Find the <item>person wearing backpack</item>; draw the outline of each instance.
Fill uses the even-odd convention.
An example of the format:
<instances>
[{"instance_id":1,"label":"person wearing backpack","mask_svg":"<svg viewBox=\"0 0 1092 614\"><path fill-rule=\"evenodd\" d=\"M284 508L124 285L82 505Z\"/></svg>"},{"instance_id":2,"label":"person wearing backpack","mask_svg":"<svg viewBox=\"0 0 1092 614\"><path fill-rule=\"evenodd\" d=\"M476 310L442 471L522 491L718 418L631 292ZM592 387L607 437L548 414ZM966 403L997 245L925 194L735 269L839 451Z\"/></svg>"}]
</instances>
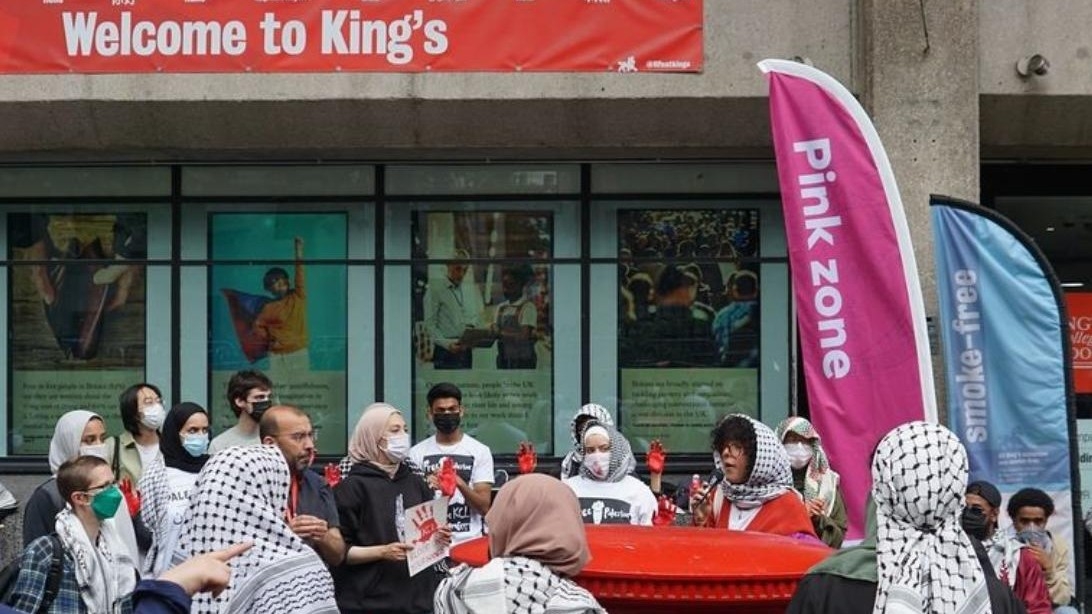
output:
<instances>
[{"instance_id":1,"label":"person wearing backpack","mask_svg":"<svg viewBox=\"0 0 1092 614\"><path fill-rule=\"evenodd\" d=\"M120 537L112 519L124 500L107 461L95 456L81 456L61 464L56 475L57 488L66 506L56 515L55 534L39 537L26 546L20 560L20 570L8 604L19 612L61 614L127 614L132 611L132 594L137 582L136 563ZM49 577L57 540L63 549L62 571L56 595L49 595ZM51 596L53 603L43 603Z\"/></svg>"}]
</instances>

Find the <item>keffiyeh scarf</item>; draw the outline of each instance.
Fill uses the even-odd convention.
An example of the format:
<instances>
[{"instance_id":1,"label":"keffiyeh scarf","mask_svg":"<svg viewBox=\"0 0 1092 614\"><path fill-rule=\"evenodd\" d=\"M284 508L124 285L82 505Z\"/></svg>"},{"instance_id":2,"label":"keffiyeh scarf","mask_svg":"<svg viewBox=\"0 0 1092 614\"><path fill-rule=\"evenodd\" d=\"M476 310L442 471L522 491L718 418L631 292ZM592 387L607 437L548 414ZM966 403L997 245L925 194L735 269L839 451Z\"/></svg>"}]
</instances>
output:
<instances>
[{"instance_id":1,"label":"keffiyeh scarf","mask_svg":"<svg viewBox=\"0 0 1092 614\"><path fill-rule=\"evenodd\" d=\"M481 569L462 565L452 570L451 575L442 582L434 597L434 610L436 614L491 614L499 612L514 614L598 614L606 612L590 593L570 580L561 577L537 561L523 557L494 558Z\"/></svg>"},{"instance_id":2,"label":"keffiyeh scarf","mask_svg":"<svg viewBox=\"0 0 1092 614\"><path fill-rule=\"evenodd\" d=\"M769 427L743 414L730 414L723 419L739 417L747 419L755 430L756 440L756 451L753 468L746 482L742 484L732 484L725 480L721 482L720 489L726 499L740 509L752 509L772 500L793 489L792 475L788 457L781 442ZM723 474L724 469L720 453L716 451L713 455L716 468Z\"/></svg>"},{"instance_id":3,"label":"keffiyeh scarf","mask_svg":"<svg viewBox=\"0 0 1092 614\"><path fill-rule=\"evenodd\" d=\"M66 507L56 516L55 529L61 542L74 561L76 580L82 601L90 613L111 613L120 611L118 601L133 591L136 584L136 572L135 563L120 538L111 518L101 522L97 544L92 543L83 525L70 508Z\"/></svg>"},{"instance_id":4,"label":"keffiyeh scarf","mask_svg":"<svg viewBox=\"0 0 1092 614\"><path fill-rule=\"evenodd\" d=\"M951 432L936 423L912 422L891 430L879 444L872 461L872 494L876 504L878 529L877 548L878 583L874 612L968 614L989 612L991 608L983 571L968 537L962 529L960 518L964 503L968 465L965 449Z\"/></svg>"},{"instance_id":5,"label":"keffiyeh scarf","mask_svg":"<svg viewBox=\"0 0 1092 614\"><path fill-rule=\"evenodd\" d=\"M840 475L831 469L829 460L822 445L821 439L811 423L805 418L794 416L783 420L776 429L776 435L779 441L783 442L787 432L794 432L807 439L808 443L812 450L812 458L807 467L804 482L804 500L809 501L820 497L825 503L825 511L828 516L833 512Z\"/></svg>"},{"instance_id":6,"label":"keffiyeh scarf","mask_svg":"<svg viewBox=\"0 0 1092 614\"><path fill-rule=\"evenodd\" d=\"M278 448L267 446L231 447L213 456L199 475L180 543L180 551L188 556L219 550L240 542L253 541L254 547L231 561L232 577L228 588L217 597L202 592L193 598L192 613L244 613L257 612L263 614L338 613L331 574L317 554L290 530L284 519L290 480L287 463Z\"/></svg>"},{"instance_id":7,"label":"keffiyeh scarf","mask_svg":"<svg viewBox=\"0 0 1092 614\"><path fill-rule=\"evenodd\" d=\"M632 452L631 446L627 439L618 431L614 427L598 425L592 428L600 430L607 435L610 442L610 451L609 472L606 478L601 480L593 475L589 469L582 463L579 468L579 474L589 480L611 482L620 482L628 475L634 472L636 467L636 460ZM585 431L585 436L593 431L589 430Z\"/></svg>"},{"instance_id":8,"label":"keffiyeh scarf","mask_svg":"<svg viewBox=\"0 0 1092 614\"><path fill-rule=\"evenodd\" d=\"M581 433L577 433L577 421L582 417L586 416L603 425L613 427L614 423L609 411L601 405L593 403L588 403L581 407L570 421L570 430L573 448L562 460L561 473L563 478L576 474L583 461L583 445L581 439Z\"/></svg>"}]
</instances>

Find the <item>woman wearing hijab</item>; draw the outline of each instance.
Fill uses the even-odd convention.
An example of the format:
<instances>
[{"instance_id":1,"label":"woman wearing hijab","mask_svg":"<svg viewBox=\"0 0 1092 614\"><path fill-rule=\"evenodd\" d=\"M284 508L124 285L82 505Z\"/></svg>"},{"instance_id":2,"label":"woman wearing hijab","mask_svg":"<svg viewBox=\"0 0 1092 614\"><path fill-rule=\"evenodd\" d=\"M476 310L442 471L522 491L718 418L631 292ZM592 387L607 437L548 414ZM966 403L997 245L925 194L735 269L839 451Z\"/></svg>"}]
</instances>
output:
<instances>
[{"instance_id":1,"label":"woman wearing hijab","mask_svg":"<svg viewBox=\"0 0 1092 614\"><path fill-rule=\"evenodd\" d=\"M23 544L29 544L39 537L53 533L56 516L65 506L56 484L56 474L61 465L80 456L95 456L106 460L108 455L105 423L99 415L85 410L74 410L63 414L56 424L50 445L48 458L52 477L38 487L27 501L23 517ZM110 520L133 561L139 560L139 553L132 521L126 506L122 504Z\"/></svg>"},{"instance_id":2,"label":"woman wearing hijab","mask_svg":"<svg viewBox=\"0 0 1092 614\"><path fill-rule=\"evenodd\" d=\"M787 612L794 614L861 614L872 612L967 614L1023 611L1008 588L984 569L989 563L983 550L980 557L960 525L968 467L965 449L950 431L934 423L912 422L888 432L877 448L872 461L872 490L867 513L867 537L859 546L843 550L811 569L799 585Z\"/></svg>"},{"instance_id":3,"label":"woman wearing hijab","mask_svg":"<svg viewBox=\"0 0 1092 614\"><path fill-rule=\"evenodd\" d=\"M583 446L582 435L587 424L593 421L599 424L613 427L614 423L609 411L602 406L594 403L589 403L584 405L579 409L570 422L570 430L574 448L566 454L561 463L561 479L565 479L579 475L583 458Z\"/></svg>"},{"instance_id":4,"label":"woman wearing hijab","mask_svg":"<svg viewBox=\"0 0 1092 614\"><path fill-rule=\"evenodd\" d=\"M637 465L629 443L614 427L593 424L585 429L583 437L583 458L578 476L563 480L577 496L580 504L583 521L588 524L617 524L652 525L652 519L657 509L657 501L649 487L630 474Z\"/></svg>"},{"instance_id":5,"label":"woman wearing hijab","mask_svg":"<svg viewBox=\"0 0 1092 614\"><path fill-rule=\"evenodd\" d=\"M604 610L591 594L571 580L584 568L590 557L579 504L574 494L559 481L543 474L528 474L517 478L502 487L485 519L488 530L489 550L494 558L484 567L476 568L462 565L452 570L435 593L434 606L436 614L489 614L500 612L515 614L606 614Z\"/></svg>"},{"instance_id":6,"label":"woman wearing hijab","mask_svg":"<svg viewBox=\"0 0 1092 614\"><path fill-rule=\"evenodd\" d=\"M139 485L142 495L141 506L142 518L153 535L152 545L145 560L145 574L156 578L170 567L199 473L208 460L207 450L210 436L208 415L204 409L195 403L186 402L175 406L166 416L159 443L163 455L146 466Z\"/></svg>"},{"instance_id":7,"label":"woman wearing hijab","mask_svg":"<svg viewBox=\"0 0 1092 614\"><path fill-rule=\"evenodd\" d=\"M793 488L789 460L784 448L770 428L746 415L732 414L722 419L711 432L714 462L724 478L711 496L706 496L705 489L690 495L694 525L733 530L743 530L783 535L819 543L812 524L800 495Z\"/></svg>"},{"instance_id":8,"label":"woman wearing hijab","mask_svg":"<svg viewBox=\"0 0 1092 614\"><path fill-rule=\"evenodd\" d=\"M226 449L210 458L198 476L186 522L179 540L179 561L185 558L223 549L241 542L253 542L253 547L232 561L231 585L216 597L204 592L193 599L192 613L227 613L296 614L337 613L332 579L326 566L311 547L291 531L285 520L290 482L289 469L283 455L277 448L269 446L240 446Z\"/></svg>"},{"instance_id":9,"label":"woman wearing hijab","mask_svg":"<svg viewBox=\"0 0 1092 614\"><path fill-rule=\"evenodd\" d=\"M434 492L420 475L412 471L405 460L411 447L404 417L399 410L386 403L374 403L366 408L355 428L349 443L349 454L354 464L334 489L343 537L348 547L344 564L334 570L338 606L343 613L367 612L371 614L402 613L411 614L431 612L433 595L441 575L432 567L410 577L405 555L412 547L406 543L404 514L406 509L433 499ZM440 531L450 539L450 528L445 524Z\"/></svg>"},{"instance_id":10,"label":"woman wearing hijab","mask_svg":"<svg viewBox=\"0 0 1092 614\"><path fill-rule=\"evenodd\" d=\"M803 496L806 508L816 533L825 544L836 549L841 546L848 523L844 500L839 487L840 476L832 469L818 434L807 419L800 417L789 417L781 422L776 429L776 435L783 444L790 461L794 488Z\"/></svg>"}]
</instances>

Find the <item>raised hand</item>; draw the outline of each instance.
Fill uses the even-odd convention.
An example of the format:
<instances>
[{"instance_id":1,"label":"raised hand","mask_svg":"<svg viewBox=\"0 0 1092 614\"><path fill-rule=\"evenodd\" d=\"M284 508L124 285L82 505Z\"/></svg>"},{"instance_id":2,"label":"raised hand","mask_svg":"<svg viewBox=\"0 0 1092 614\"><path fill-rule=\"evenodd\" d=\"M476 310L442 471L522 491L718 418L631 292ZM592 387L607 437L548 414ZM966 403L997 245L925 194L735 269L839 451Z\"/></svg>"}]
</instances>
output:
<instances>
[{"instance_id":1,"label":"raised hand","mask_svg":"<svg viewBox=\"0 0 1092 614\"><path fill-rule=\"evenodd\" d=\"M125 478L118 483L119 488L123 494L130 517L134 517L139 513L141 505L141 499L139 494L134 488L131 479Z\"/></svg>"},{"instance_id":2,"label":"raised hand","mask_svg":"<svg viewBox=\"0 0 1092 614\"><path fill-rule=\"evenodd\" d=\"M324 469L324 475L327 485L332 488L336 486L341 480L341 472L337 464L333 463L328 463Z\"/></svg>"},{"instance_id":3,"label":"raised hand","mask_svg":"<svg viewBox=\"0 0 1092 614\"><path fill-rule=\"evenodd\" d=\"M447 497L451 497L455 492L457 484L457 476L452 459L449 457L444 457L441 461L438 476L439 488L443 496Z\"/></svg>"},{"instance_id":4,"label":"raised hand","mask_svg":"<svg viewBox=\"0 0 1092 614\"><path fill-rule=\"evenodd\" d=\"M670 498L665 495L661 495L658 499L658 507L653 519L653 525L659 526L673 525L676 513L676 506L672 503Z\"/></svg>"},{"instance_id":5,"label":"raised hand","mask_svg":"<svg viewBox=\"0 0 1092 614\"><path fill-rule=\"evenodd\" d=\"M647 466L650 473L657 474L662 474L664 471L666 455L660 440L656 439L651 442L647 456Z\"/></svg>"},{"instance_id":6,"label":"raised hand","mask_svg":"<svg viewBox=\"0 0 1092 614\"><path fill-rule=\"evenodd\" d=\"M517 455L517 461L519 470L521 474L526 474L533 473L537 466L537 456L534 449L533 443L526 441L520 443Z\"/></svg>"}]
</instances>

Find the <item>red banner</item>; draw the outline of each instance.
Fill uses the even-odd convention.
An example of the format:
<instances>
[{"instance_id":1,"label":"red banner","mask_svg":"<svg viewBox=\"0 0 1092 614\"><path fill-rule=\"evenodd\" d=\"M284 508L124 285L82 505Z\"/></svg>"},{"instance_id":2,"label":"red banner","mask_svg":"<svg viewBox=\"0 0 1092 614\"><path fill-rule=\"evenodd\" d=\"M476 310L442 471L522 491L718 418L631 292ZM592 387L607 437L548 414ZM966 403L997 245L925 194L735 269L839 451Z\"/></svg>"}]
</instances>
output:
<instances>
[{"instance_id":1,"label":"red banner","mask_svg":"<svg viewBox=\"0 0 1092 614\"><path fill-rule=\"evenodd\" d=\"M1092 293L1080 292L1067 292L1065 296L1066 306L1069 322L1072 355L1071 362L1073 371L1074 391L1079 394L1092 393Z\"/></svg>"},{"instance_id":2,"label":"red banner","mask_svg":"<svg viewBox=\"0 0 1092 614\"><path fill-rule=\"evenodd\" d=\"M0 73L311 72L368 71L387 72L536 71L701 72L703 0L5 0L0 7Z\"/></svg>"}]
</instances>

